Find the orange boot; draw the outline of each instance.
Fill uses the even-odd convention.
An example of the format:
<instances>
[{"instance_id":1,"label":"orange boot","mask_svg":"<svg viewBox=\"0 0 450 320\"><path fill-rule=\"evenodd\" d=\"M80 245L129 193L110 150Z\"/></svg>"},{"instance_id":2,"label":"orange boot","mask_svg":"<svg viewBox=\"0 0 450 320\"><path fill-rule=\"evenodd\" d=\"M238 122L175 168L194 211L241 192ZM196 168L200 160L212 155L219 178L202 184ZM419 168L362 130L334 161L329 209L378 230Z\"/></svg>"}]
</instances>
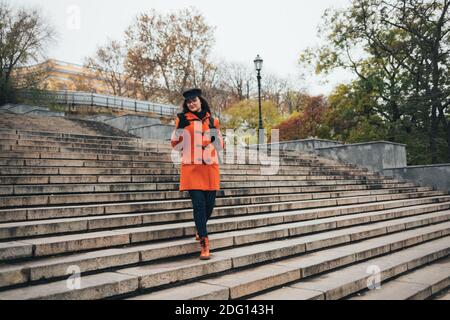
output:
<instances>
[{"instance_id":1,"label":"orange boot","mask_svg":"<svg viewBox=\"0 0 450 320\"><path fill-rule=\"evenodd\" d=\"M195 240L199 241L200 239L200 235L199 237L198 231L195 236Z\"/></svg>"},{"instance_id":2,"label":"orange boot","mask_svg":"<svg viewBox=\"0 0 450 320\"><path fill-rule=\"evenodd\" d=\"M210 254L209 241L208 237L201 237L200 240L201 250L200 259L202 260L206 260L210 259Z\"/></svg>"}]
</instances>

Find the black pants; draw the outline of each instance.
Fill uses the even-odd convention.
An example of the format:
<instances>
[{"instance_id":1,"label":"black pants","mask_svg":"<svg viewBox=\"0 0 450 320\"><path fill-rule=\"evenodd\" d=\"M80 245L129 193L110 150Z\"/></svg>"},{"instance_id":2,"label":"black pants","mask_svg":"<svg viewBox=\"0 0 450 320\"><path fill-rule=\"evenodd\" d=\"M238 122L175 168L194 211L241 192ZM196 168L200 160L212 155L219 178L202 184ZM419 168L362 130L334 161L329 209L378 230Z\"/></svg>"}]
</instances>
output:
<instances>
[{"instance_id":1,"label":"black pants","mask_svg":"<svg viewBox=\"0 0 450 320\"><path fill-rule=\"evenodd\" d=\"M213 211L215 204L216 195L216 191L190 190L189 189L189 194L192 201L193 207L193 211L194 219L197 230L200 237L206 237L208 234L206 225Z\"/></svg>"}]
</instances>

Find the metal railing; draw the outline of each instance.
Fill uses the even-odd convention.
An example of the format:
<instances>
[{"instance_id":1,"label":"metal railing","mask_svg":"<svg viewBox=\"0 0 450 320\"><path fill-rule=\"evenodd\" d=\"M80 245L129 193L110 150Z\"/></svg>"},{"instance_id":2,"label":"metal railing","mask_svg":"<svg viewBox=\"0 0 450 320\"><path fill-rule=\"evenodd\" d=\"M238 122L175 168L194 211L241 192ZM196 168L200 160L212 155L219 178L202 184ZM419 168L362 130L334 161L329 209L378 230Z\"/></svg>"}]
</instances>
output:
<instances>
[{"instance_id":1,"label":"metal railing","mask_svg":"<svg viewBox=\"0 0 450 320\"><path fill-rule=\"evenodd\" d=\"M20 90L16 92L19 98L37 101L54 102L54 103L72 105L80 105L97 106L120 110L129 110L137 112L150 112L165 116L175 116L177 112L178 106L155 103L147 101L138 100L122 97L93 93L64 90L54 91L32 90Z\"/></svg>"}]
</instances>

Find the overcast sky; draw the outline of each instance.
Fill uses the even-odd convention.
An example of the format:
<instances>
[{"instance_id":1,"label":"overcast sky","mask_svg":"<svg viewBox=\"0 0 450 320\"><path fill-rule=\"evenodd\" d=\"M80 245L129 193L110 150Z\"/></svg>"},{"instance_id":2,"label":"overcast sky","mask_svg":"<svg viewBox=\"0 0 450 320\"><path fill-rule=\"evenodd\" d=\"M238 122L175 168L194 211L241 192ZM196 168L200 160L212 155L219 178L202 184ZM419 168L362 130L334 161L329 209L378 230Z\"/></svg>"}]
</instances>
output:
<instances>
[{"instance_id":1,"label":"overcast sky","mask_svg":"<svg viewBox=\"0 0 450 320\"><path fill-rule=\"evenodd\" d=\"M104 44L108 38L122 40L124 29L132 23L137 14L148 11L153 8L162 13L166 13L191 6L196 7L204 16L209 25L216 27L215 36L216 42L212 56L231 62L242 62L253 68L253 61L258 53L264 60L264 71L268 71L282 77L298 78L299 71L297 60L300 52L307 47L316 45L318 41L317 28L324 10L329 7L338 8L350 5L350 0L201 0L30 0L9 0L15 5L38 6L59 32L58 42L48 50L48 57L82 65L85 57L93 54L98 46ZM350 80L351 75L344 72L338 72L326 78L331 82L323 84L314 76L299 84L313 94L328 94L336 83ZM79 11L79 19L75 18Z\"/></svg>"}]
</instances>

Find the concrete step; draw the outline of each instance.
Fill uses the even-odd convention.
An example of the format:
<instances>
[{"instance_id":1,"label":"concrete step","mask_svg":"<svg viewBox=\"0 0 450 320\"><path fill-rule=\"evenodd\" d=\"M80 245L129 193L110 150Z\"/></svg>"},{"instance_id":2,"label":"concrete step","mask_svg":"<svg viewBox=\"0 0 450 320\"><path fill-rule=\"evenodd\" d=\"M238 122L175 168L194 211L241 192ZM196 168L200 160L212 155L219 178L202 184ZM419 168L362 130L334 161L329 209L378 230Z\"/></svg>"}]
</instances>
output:
<instances>
[{"instance_id":1,"label":"concrete step","mask_svg":"<svg viewBox=\"0 0 450 320\"><path fill-rule=\"evenodd\" d=\"M0 224L0 239L13 238L18 238L43 234L55 234L67 232L73 232L81 230L88 230L105 229L117 227L132 226L145 224L162 222L163 218L167 222L185 220L190 220L189 217L191 210L187 209L185 215L180 214L179 210L176 215L172 211L165 212L159 212L155 214L146 213L142 214L110 215L105 215L100 218L96 217L88 218L84 217L80 218L60 219L55 219L26 222L20 222ZM223 203L219 200L217 203L218 207L216 211L219 211L217 214L220 215L221 206L228 203ZM271 201L271 197L266 199L262 198L261 200ZM238 199L224 199L227 200L235 201ZM402 203L407 206L407 201ZM243 201L239 201L243 206ZM390 200L393 198L389 198L385 200ZM154 216L160 216L157 218Z\"/></svg>"},{"instance_id":2,"label":"concrete step","mask_svg":"<svg viewBox=\"0 0 450 320\"><path fill-rule=\"evenodd\" d=\"M111 149L136 150L146 151L171 152L172 150L170 143L163 145L159 144L159 145L152 144L139 140L135 142L126 142L104 141L92 141L68 139L49 140L25 139L10 139L12 138L5 139L1 138L0 141L0 145L5 146L17 146L40 147L61 147L84 148ZM282 156L296 156L297 154L282 150L278 150L278 154ZM315 159L315 155L305 155L305 159ZM270 153L271 149L263 151ZM249 153L247 149L241 149L244 150Z\"/></svg>"},{"instance_id":3,"label":"concrete step","mask_svg":"<svg viewBox=\"0 0 450 320\"><path fill-rule=\"evenodd\" d=\"M36 259L32 261L11 263L0 265L0 287L3 287L60 277L64 276L68 267L75 264L81 268L80 272L91 272L143 262L153 261L171 257L182 256L198 252L198 242L192 239L162 241L147 245L135 245L131 247L125 248L98 250L87 253L80 253L66 256ZM274 227L263 227L235 232L231 231L218 234L211 236L211 245L214 250L225 249L234 246L248 245L264 241L273 241L290 237L296 237L316 232L333 231L333 224L345 224L347 228L354 225L347 222L354 218L349 216L344 219L315 221L281 225ZM352 241L357 241L398 231L399 229L406 230L420 226L424 226L450 220L450 211L443 211L386 221L381 220L381 215L375 216L378 222L347 230ZM308 247L315 247L312 243Z\"/></svg>"},{"instance_id":4,"label":"concrete step","mask_svg":"<svg viewBox=\"0 0 450 320\"><path fill-rule=\"evenodd\" d=\"M59 133L22 131L13 130L9 131L2 131L2 137L6 137L9 139L35 140L42 141L48 140L49 141L59 141L64 142L66 141L82 143L107 143L118 144L122 143L125 144L149 146L170 150L171 148L168 141L162 142L146 139L123 137L92 136L88 135L64 134ZM304 158L317 159L318 157L314 155L291 150L278 150L282 154L297 156L301 154ZM323 160L329 162L333 162L333 160Z\"/></svg>"},{"instance_id":5,"label":"concrete step","mask_svg":"<svg viewBox=\"0 0 450 320\"><path fill-rule=\"evenodd\" d=\"M3 130L1 136L10 139L40 140L57 141L86 142L99 142L104 143L108 142L117 143L141 143L145 145L150 145L160 147L170 147L170 141L165 141L137 138L110 136L101 136L87 135L73 134L49 132L23 131L13 130ZM298 151L291 150L283 152L293 154L298 154ZM307 155L311 157L315 155Z\"/></svg>"},{"instance_id":6,"label":"concrete step","mask_svg":"<svg viewBox=\"0 0 450 320\"><path fill-rule=\"evenodd\" d=\"M149 192L141 191L139 192L115 193L97 193L61 195L48 194L34 195L17 195L0 197L0 208L7 208L33 206L63 205L67 203L74 204L87 203L85 204L123 202L136 201L159 200L165 200L164 195L158 192ZM241 203L243 204L247 203L276 202L311 199L322 199L352 196L363 196L372 195L369 189L360 192L350 191L338 191L314 194L296 193L281 195L263 195L259 196L258 200L252 200L249 196L234 200L229 199L225 201L232 205ZM427 191L435 195L439 195L446 194L441 191ZM378 195L394 193L391 189L384 189L385 191ZM180 199L180 196L173 199L176 200Z\"/></svg>"},{"instance_id":7,"label":"concrete step","mask_svg":"<svg viewBox=\"0 0 450 320\"><path fill-rule=\"evenodd\" d=\"M67 147L56 145L54 147L34 146L12 145L0 145L0 150L4 151L21 152L43 152L80 153L103 154L133 155L152 156L161 156L161 153L154 151L148 151L136 149L132 150L114 149L103 149L83 147ZM164 154L167 158L170 154Z\"/></svg>"},{"instance_id":8,"label":"concrete step","mask_svg":"<svg viewBox=\"0 0 450 320\"><path fill-rule=\"evenodd\" d=\"M48 147L62 147L85 148L113 149L128 150L132 150L136 149L143 148L142 144L137 143L133 144L113 143L86 142L85 141L81 142L60 141L38 140L16 139L0 139L0 145L7 146L11 146ZM158 149L154 148L148 149L157 151ZM168 149L159 149L162 151L168 151Z\"/></svg>"},{"instance_id":9,"label":"concrete step","mask_svg":"<svg viewBox=\"0 0 450 320\"><path fill-rule=\"evenodd\" d=\"M81 153L49 152L18 152L6 151L4 150L0 155L0 159L8 160L39 159L60 160L64 159L69 160L77 160L116 161L151 162L155 162L173 165L173 162L170 155L162 155L158 153L158 156L141 156L122 154L103 154ZM318 166L324 168L331 168L343 171L350 171L348 170L364 173L368 173L366 168L358 168L353 165L344 164L336 162L329 162L325 159L321 159L314 162L297 159L293 161L281 161L279 164L280 169L284 166L292 168L295 166ZM231 165L265 167L256 161L251 162L248 158L244 163L240 164L237 162L234 164L223 163L222 166L226 166Z\"/></svg>"},{"instance_id":10,"label":"concrete step","mask_svg":"<svg viewBox=\"0 0 450 320\"><path fill-rule=\"evenodd\" d=\"M292 186L322 185L353 184L365 184L375 186L386 183L394 183L414 186L418 186L416 183L399 181L396 179L367 179L356 177L334 176L304 176L304 179L290 180L286 181L283 176L269 176L268 180L260 180L236 182L237 181L227 181L227 175L221 175L221 187L226 188L270 187L282 186L279 181L285 182L285 185ZM151 182L156 179L153 175L72 175L55 174L57 175L42 175L38 176L34 175L18 176L0 176L0 185L54 184L81 183L116 183L145 182ZM172 184L162 182L160 186L170 188L168 189L178 188L178 183ZM179 175L177 175L178 179L179 182Z\"/></svg>"},{"instance_id":11,"label":"concrete step","mask_svg":"<svg viewBox=\"0 0 450 320\"><path fill-rule=\"evenodd\" d=\"M70 137L56 136L46 136L35 134L0 133L0 136L2 140L15 140L30 141L47 142L47 141L51 143L56 142L62 142L85 143L111 144L124 145L133 145L139 143L143 141L147 141L146 139L125 137L124 139L108 139L103 136L92 136L89 138ZM154 145L161 145L161 143L157 142L153 142ZM153 143L150 140L149 144Z\"/></svg>"},{"instance_id":12,"label":"concrete step","mask_svg":"<svg viewBox=\"0 0 450 320\"><path fill-rule=\"evenodd\" d=\"M6 168L0 168L0 175L5 176L14 175L12 176L29 175L141 175L145 174L156 175L179 175L181 169L177 168L160 168L156 167L150 168L90 168L78 166L79 167L19 167L9 166ZM282 176L284 180L287 177L297 177L307 179L302 177L321 177L323 180L325 175L332 176L327 179L333 179L339 177L352 177L367 180L379 180L380 176L371 175L367 176L356 172L345 172L323 168L310 168L300 169L278 170L275 175L267 172L261 172L261 168L235 169L221 169L221 175L225 176L230 175L252 175L256 174L263 177L273 177Z\"/></svg>"},{"instance_id":13,"label":"concrete step","mask_svg":"<svg viewBox=\"0 0 450 320\"><path fill-rule=\"evenodd\" d=\"M291 282L308 275L328 269L369 258L377 255L442 237L450 233L450 221L435 225L419 228L398 234L389 235L336 248L320 251L322 260L318 264L317 253L304 253L313 250L329 247L331 243L330 239L334 239L334 245L345 243L350 241L336 240L343 237L336 231L294 239L282 240L268 245L267 243L215 252L213 258L208 261L199 261L197 257L193 258L188 257L171 261L157 262L132 268L118 269L113 272L122 275L129 276L138 281L138 286L134 285L119 293L136 293L137 287L141 290L152 289L186 280L195 280L200 277L215 275L220 275L200 282L211 284L220 290L228 292L231 298L237 298L250 294L255 290L267 289L267 285L274 286L276 282ZM105 279L104 274L101 273L82 277L82 289L76 290L67 289L66 280L22 288L7 290L0 293L0 299L12 299L16 298L25 299L75 298L79 299L102 298L110 295L111 290L103 290L116 286L117 278ZM442 238L447 241L433 247L440 249L431 256L428 249L427 254L432 257L449 253L448 238ZM254 266L264 256L260 252L271 253L266 255L265 261L269 263L261 267ZM244 282L254 282L256 277L266 277L262 282L260 278L257 285L249 285L243 286ZM251 270L239 271L239 266L251 266ZM192 295L199 294L204 295L204 291L191 291ZM266 281L267 277L276 279L279 281ZM284 259L274 263L272 258ZM234 273L224 275L220 273L234 271ZM299 260L308 264L299 265ZM290 259L291 255L301 255ZM260 272L263 267L265 272ZM243 271L248 274L243 276Z\"/></svg>"},{"instance_id":14,"label":"concrete step","mask_svg":"<svg viewBox=\"0 0 450 320\"><path fill-rule=\"evenodd\" d=\"M448 301L450 300L450 287L446 289L439 293L435 296L432 297L431 300L435 300Z\"/></svg>"},{"instance_id":15,"label":"concrete step","mask_svg":"<svg viewBox=\"0 0 450 320\"><path fill-rule=\"evenodd\" d=\"M97 144L106 145L122 143L127 145L148 147L159 148L163 148L168 150L172 149L169 141L161 143L144 139L136 139L132 138L127 140L119 139L108 139L108 137L102 137L99 140L99 136L85 136L84 138L68 137L54 137L47 135L42 136L34 134L30 135L21 134L17 135L2 135L2 139L0 139L0 144L6 144L15 142L14 145L21 141L28 143L46 143L50 145L56 143L63 143L68 142L84 144ZM290 155L295 155L299 152L286 150L278 150L278 152ZM316 156L307 154L306 156L313 158Z\"/></svg>"},{"instance_id":16,"label":"concrete step","mask_svg":"<svg viewBox=\"0 0 450 320\"><path fill-rule=\"evenodd\" d=\"M12 260L26 257L36 257L47 256L126 245L188 236L193 237L196 231L193 222L175 223L163 225L153 225L141 227L125 228L128 217L122 215L122 221L117 220L118 224L114 224L108 220L97 220L93 219L77 220L61 219L54 224L54 228L70 228L74 231L79 228L78 232L86 233L31 239L26 239L19 241L9 241L0 251L0 256L5 260ZM325 229L343 228L342 227L429 213L442 211L446 214L450 204L448 202L439 204L415 205L390 209L384 209L380 207L370 206L331 208L327 210L305 210L281 214L276 213L235 218L212 219L209 223L208 230L212 236L217 233L268 227L268 230L258 231L254 241L270 240L271 234L279 238L281 234L293 236L315 232ZM48 220L36 225L28 224L28 232L42 232ZM245 233L242 239L230 239L235 244L244 244L253 238ZM95 231L102 223L110 228L106 231ZM288 229L288 233L279 230ZM393 230L398 232L402 228ZM25 224L22 230L26 230ZM382 234L385 229L381 229Z\"/></svg>"},{"instance_id":17,"label":"concrete step","mask_svg":"<svg viewBox=\"0 0 450 320\"><path fill-rule=\"evenodd\" d=\"M53 184L17 185L0 185L0 195L5 196L22 196L26 195L55 194L103 193L105 192L112 193L120 192L149 191L153 191L157 190L157 183L132 183L110 184L99 184L95 183L87 184L78 183L76 184L72 183L70 184ZM296 193L315 192L319 193L329 191L333 192L344 191L348 191L369 190L375 194L377 192L383 193L390 192L395 189L399 192L432 191L433 187L403 187L404 183L390 183L388 184L382 183L378 190L371 188L373 186L360 184L356 185L322 186L296 187L258 188L226 189L220 190L215 193L219 196L253 195L264 194L277 194ZM158 191L160 199L181 198L188 198L188 193L184 191L183 192L165 191ZM89 181L94 181L94 178Z\"/></svg>"},{"instance_id":18,"label":"concrete step","mask_svg":"<svg viewBox=\"0 0 450 320\"><path fill-rule=\"evenodd\" d=\"M51 146L30 146L13 144L15 145L0 145L0 149L6 154L2 157L12 156L10 157L28 157L27 153L35 154L40 153L40 157L46 157L46 154L51 154L53 158L58 153L70 153L72 157L76 154L93 153L104 156L115 154L115 155L128 156L147 156L147 157L159 155L160 158L170 159L172 153L171 149L164 150L160 149L128 149L126 150L120 149L100 148L90 144L91 147L72 147L55 144ZM356 166L352 165L344 165L332 160L317 157L303 154L280 151L279 154L280 163L293 164L306 164L339 165L356 169ZM249 153L245 152L245 157L246 161L257 163L257 157L256 153ZM233 157L237 163L238 153L235 152ZM70 158L70 155L64 158ZM228 154L226 150L224 154Z\"/></svg>"},{"instance_id":19,"label":"concrete step","mask_svg":"<svg viewBox=\"0 0 450 320\"><path fill-rule=\"evenodd\" d=\"M32 131L8 129L1 129L0 134L14 134L22 136L42 137L46 137L50 138L55 137L64 137L85 139L108 140L118 140L116 141L135 140L139 138L134 138L119 136L110 136L88 135L84 135L72 133L48 132L40 131Z\"/></svg>"},{"instance_id":20,"label":"concrete step","mask_svg":"<svg viewBox=\"0 0 450 320\"><path fill-rule=\"evenodd\" d=\"M394 253L349 266L336 271L328 272L322 275L306 278L287 286L254 296L249 300L334 300L341 299L363 290L367 293L361 296L357 296L349 299L362 300L366 299L379 300L391 300L424 299L435 294L450 285L450 257L437 260L431 260L431 265L423 265L430 262L429 257L424 257L424 253L430 254L434 251L425 252L423 248L430 248L430 243L426 243Z\"/></svg>"},{"instance_id":21,"label":"concrete step","mask_svg":"<svg viewBox=\"0 0 450 320\"><path fill-rule=\"evenodd\" d=\"M450 249L448 245L449 237L443 237L442 228L448 222L442 225L431 226L408 231L401 234L394 234L334 248L322 250L292 258L285 259L259 266L238 271L223 275L217 275L200 279L195 283L183 284L168 289L158 290L151 287L151 267L134 268L122 270L118 270L118 273L138 276L140 281L139 286L141 290L147 288L155 290L147 294L137 294L132 300L162 300L170 298L171 300L230 299L242 299L266 290L292 284L308 277L378 256L390 254L398 248L398 243L404 243L403 249L415 245L417 249L421 251L422 257L417 259L424 263L438 259L449 254ZM174 282L178 280L172 278L163 280ZM425 244L424 242L436 239ZM159 271L154 269L154 273Z\"/></svg>"},{"instance_id":22,"label":"concrete step","mask_svg":"<svg viewBox=\"0 0 450 320\"><path fill-rule=\"evenodd\" d=\"M122 149L146 151L151 151L170 152L173 150L169 142L164 145L156 145L149 143L145 143L141 140L139 140L134 143L119 144L112 141L101 142L85 141L80 141L72 142L59 140L59 141L29 139L4 139L0 139L0 146L5 147L5 150L14 150L14 147L20 146L27 147L32 151L35 147L50 148L84 148L88 149L95 148L101 150L111 149L111 148L116 146L117 150ZM287 157L297 156L299 154L297 153L282 150L275 151L280 155ZM240 148L239 151L244 151L249 154L256 154L257 150L250 150L247 148ZM313 160L317 158L315 155L305 154L303 158ZM261 152L271 153L271 149L262 149Z\"/></svg>"},{"instance_id":23,"label":"concrete step","mask_svg":"<svg viewBox=\"0 0 450 320\"><path fill-rule=\"evenodd\" d=\"M172 174L168 175L153 173L156 171L165 171L165 169L158 169L152 170L152 173L144 174L89 174L83 174L69 175L57 172L63 172L63 170L54 168L55 175L44 174L40 175L8 175L0 176L0 185L7 185L11 184L16 185L34 184L75 183L115 182L176 182L180 180L179 174ZM252 175L232 174L228 172L221 172L221 182L232 182L236 181L249 182L253 182L288 181L292 183L310 181L357 181L360 183L374 184L387 183L407 183L397 179L379 178L367 179L364 177L356 176L336 175L321 173L323 175L294 175L290 176L286 175ZM130 169L115 169L118 171L124 172Z\"/></svg>"},{"instance_id":24,"label":"concrete step","mask_svg":"<svg viewBox=\"0 0 450 320\"><path fill-rule=\"evenodd\" d=\"M179 219L192 213L191 201L187 199L180 199L176 201L170 200L162 200L103 204L59 206L47 207L49 206L11 209L0 209L0 222L32 220L63 218L120 214L139 213L146 212L158 215L157 211L168 210ZM285 211L298 209L319 208L346 205L356 205L366 203L379 203L382 208L383 204L378 202L394 200L401 206L405 200L418 204L433 201L444 201L449 197L440 191L429 191L431 192L413 193L407 193L383 195L374 195L362 197L349 197L325 199L320 199L278 202L254 203L258 200L248 199L247 204L234 200L236 205L219 206L223 203L229 204L234 198L221 198L217 199L215 210L215 216L225 216L230 215L234 216L259 213ZM391 205L396 205L394 201ZM435 194L440 196L433 197ZM308 194L303 196L307 198Z\"/></svg>"},{"instance_id":25,"label":"concrete step","mask_svg":"<svg viewBox=\"0 0 450 320\"><path fill-rule=\"evenodd\" d=\"M431 264L409 271L415 267L421 266L421 264L406 265L408 272L399 276L393 280L388 282L384 282L376 289L369 291L365 290L357 295L350 297L349 300L424 300L436 294L450 286L450 256L438 261L435 261ZM403 252L403 256L407 253ZM450 245L450 240L448 244Z\"/></svg>"},{"instance_id":26,"label":"concrete step","mask_svg":"<svg viewBox=\"0 0 450 320\"><path fill-rule=\"evenodd\" d=\"M0 154L0 158L11 160L16 159L48 159L53 160L57 159L78 160L118 161L149 162L167 163L171 164L176 163L179 168L180 160L174 162L170 154L157 153L144 155L135 155L130 152L120 153L112 151L109 153L103 153L87 152L87 150L80 150L80 152L46 152L40 151L26 152L2 150ZM348 171L364 173L365 171L359 168L350 167L342 164L323 165L319 163L296 159L290 160L283 157L275 159L273 163L269 162L268 164L259 162L256 158L251 159L247 158L241 162L234 159L226 160L223 165L231 165L252 166L258 168L266 168L266 170L273 168L277 169L284 166L292 168L300 166L305 167L305 166L327 168L331 168L345 172Z\"/></svg>"},{"instance_id":27,"label":"concrete step","mask_svg":"<svg viewBox=\"0 0 450 320\"><path fill-rule=\"evenodd\" d=\"M357 170L364 172L369 173L366 168L359 168L354 165L349 164L345 164L332 160L323 158L319 158L315 157L313 161L304 161L305 164L312 165L321 165L327 167L333 166L352 169ZM27 152L20 152L22 153L7 151L4 153L13 157L27 158ZM63 157L64 158L71 159L75 158L73 154L68 154L64 153L63 155L57 153L56 155L59 155L59 158ZM294 158L299 159L303 158L310 159L302 153L294 154ZM48 153L42 152L40 155L41 158L48 158ZM30 153L31 158L36 158L36 154L37 153ZM158 153L166 154L168 152L162 152L161 149L157 149ZM232 165L224 163L222 166L227 166ZM258 161L250 164L258 164ZM101 155L105 157L109 155ZM247 163L251 162L247 159ZM121 157L125 157L123 154ZM285 165L291 165L290 163ZM79 159L84 159L83 157ZM37 158L39 158L38 154ZM283 154L280 155L283 156Z\"/></svg>"},{"instance_id":28,"label":"concrete step","mask_svg":"<svg viewBox=\"0 0 450 320\"><path fill-rule=\"evenodd\" d=\"M115 152L114 150L108 153L91 152L88 150L81 150L78 152L41 152L37 151L32 153L11 152L3 150L0 154L0 158L13 159L60 159L83 160L116 161L129 161L142 162L144 161L162 163L174 163L180 166L181 158L172 158L171 154L153 153L149 153L140 155L128 151L124 153ZM326 166L298 159L291 160L281 157L267 164L259 162L257 159L246 159L241 162L236 161L236 159L227 160L225 164L240 165L245 169L251 169L247 166L253 166L253 168L261 168L277 170L283 166L292 168L297 167L320 167L320 169L332 169L344 172L350 172L361 173L362 171L356 168L351 168L340 165Z\"/></svg>"},{"instance_id":29,"label":"concrete step","mask_svg":"<svg viewBox=\"0 0 450 320\"><path fill-rule=\"evenodd\" d=\"M15 167L26 167L40 168L55 167L71 167L98 168L116 169L119 168L157 168L174 169L179 170L181 165L167 162L155 162L123 161L76 160L68 159L20 159L16 158L10 159L4 158L0 158L0 168ZM368 179L380 177L377 173L364 172L360 170L355 170L340 166L319 166L315 165L307 166L302 166L280 165L277 174L299 173L304 171L313 172L323 172L334 171L367 176ZM261 174L261 166L250 164L243 165L237 164L221 164L221 172L227 172L231 170L238 170L246 174L248 170L258 170Z\"/></svg>"},{"instance_id":30,"label":"concrete step","mask_svg":"<svg viewBox=\"0 0 450 320\"><path fill-rule=\"evenodd\" d=\"M297 193L304 194L313 193L312 199L328 198L327 192L330 192L330 197L337 192L355 192L352 196L358 195L357 191L366 190L370 191L370 195L378 196L376 200L384 200L393 199L385 194L424 192L431 191L433 188L415 187L411 184L383 184L375 186L371 185L338 185L294 187L271 187L232 189L223 189L215 193L219 197L255 196L264 195L279 195ZM154 190L152 198L162 200L175 199L179 200L186 199L190 199L187 191L181 192L175 190L175 186L171 187L173 191L167 191L168 186L155 184L136 184L132 186L134 190L142 189L141 193L147 190ZM73 185L73 192L87 192L128 191L130 188L130 184L105 184L103 185ZM30 209L0 209L0 222L9 221L21 221L9 219L18 219L26 215L26 210ZM14 191L17 193L26 193L32 186L20 186L9 186L1 192L5 193ZM36 185L36 189L32 188L32 192L40 193L39 192L45 191ZM72 185L66 185L60 189L63 190L69 187ZM55 185L56 189L60 185ZM44 190L48 191L48 187Z\"/></svg>"},{"instance_id":31,"label":"concrete step","mask_svg":"<svg viewBox=\"0 0 450 320\"><path fill-rule=\"evenodd\" d=\"M17 171L19 175L21 170L40 170L39 173L43 172L47 169L52 170L56 168L61 168L65 170L90 170L94 173L98 171L105 170L128 169L128 170L145 169L149 170L160 169L168 170L170 172L174 172L179 173L180 166L178 165L165 162L147 162L109 161L91 161L60 159L0 159L0 169L3 174L11 174ZM329 174L348 176L355 176L364 177L369 180L383 178L379 175L374 173L365 173L358 170L346 169L339 167L305 166L280 166L276 172L276 175L281 175L285 176L290 175L308 174L312 175ZM222 174L234 173L237 174L255 174L267 176L275 176L271 173L270 175L259 166L255 165L234 165L222 164L220 167Z\"/></svg>"}]
</instances>

